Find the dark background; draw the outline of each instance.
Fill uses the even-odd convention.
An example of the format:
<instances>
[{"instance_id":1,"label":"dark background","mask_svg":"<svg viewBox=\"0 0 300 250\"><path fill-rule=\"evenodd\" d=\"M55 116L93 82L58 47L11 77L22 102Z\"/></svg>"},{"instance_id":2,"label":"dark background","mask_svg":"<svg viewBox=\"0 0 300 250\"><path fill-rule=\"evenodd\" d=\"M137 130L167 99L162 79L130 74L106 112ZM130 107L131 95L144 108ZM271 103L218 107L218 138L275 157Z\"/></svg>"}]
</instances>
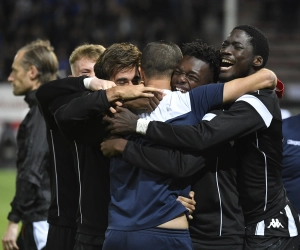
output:
<instances>
[{"instance_id":1,"label":"dark background","mask_svg":"<svg viewBox=\"0 0 300 250\"><path fill-rule=\"evenodd\" d=\"M197 38L201 39L205 42L219 48L223 40L237 24L251 24L262 30L268 37L270 44L270 55L267 67L275 72L280 79L285 83L285 97L280 101L281 107L293 114L300 113L300 69L300 55L299 0L141 0L0 0L0 87L11 87L7 82L7 78L10 73L12 63L17 50L26 44L38 38L49 39L59 60L59 77L66 77L70 72L68 58L75 47L84 43L93 43L100 44L106 47L116 42L130 42L138 46L141 51L148 42L164 39L174 42L180 46L185 42L189 42ZM14 165L16 145L14 140L20 119L8 118L9 113L4 108L3 96L0 100L0 114L2 106L2 115L0 121L0 166ZM26 106L22 99L12 96L10 106ZM230 13L226 10L225 5L237 10ZM9 95L4 93L4 88L0 88L4 97ZM227 26L231 22L232 27Z\"/></svg>"},{"instance_id":2,"label":"dark background","mask_svg":"<svg viewBox=\"0 0 300 250\"><path fill-rule=\"evenodd\" d=\"M286 85L286 94L281 105L288 107L298 107L300 98L299 81L300 73L299 69L300 57L299 0L149 0L0 0L0 82L5 82L10 72L12 62L16 52L19 48L37 38L49 39L59 60L60 72L61 77L67 76L70 71L68 60L70 54L75 47L84 43L94 43L101 44L106 47L116 42L128 41L138 46L141 50L148 42L162 39L174 42L180 46L185 42L189 42L197 38L201 39L205 42L220 48L221 43L227 34L224 27L225 20L232 18L225 13L224 8L225 3L235 3L236 9L235 22L228 32L237 24L251 24L257 26L268 36L271 47L270 59L267 67L275 71L277 75Z\"/></svg>"}]
</instances>

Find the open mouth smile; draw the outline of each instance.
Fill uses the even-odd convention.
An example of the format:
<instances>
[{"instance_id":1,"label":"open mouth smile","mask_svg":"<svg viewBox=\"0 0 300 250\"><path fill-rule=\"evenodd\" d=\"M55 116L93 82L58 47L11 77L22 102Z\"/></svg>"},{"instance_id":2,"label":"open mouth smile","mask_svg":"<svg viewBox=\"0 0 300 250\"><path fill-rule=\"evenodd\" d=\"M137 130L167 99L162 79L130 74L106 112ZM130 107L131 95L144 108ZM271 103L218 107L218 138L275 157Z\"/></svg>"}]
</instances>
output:
<instances>
[{"instance_id":1,"label":"open mouth smile","mask_svg":"<svg viewBox=\"0 0 300 250\"><path fill-rule=\"evenodd\" d=\"M220 70L222 71L226 71L230 69L231 69L234 64L234 62L227 59L222 59L221 64Z\"/></svg>"},{"instance_id":2,"label":"open mouth smile","mask_svg":"<svg viewBox=\"0 0 300 250\"><path fill-rule=\"evenodd\" d=\"M182 93L186 93L188 91L183 89L181 89L183 88L175 87L176 91L180 91Z\"/></svg>"}]
</instances>

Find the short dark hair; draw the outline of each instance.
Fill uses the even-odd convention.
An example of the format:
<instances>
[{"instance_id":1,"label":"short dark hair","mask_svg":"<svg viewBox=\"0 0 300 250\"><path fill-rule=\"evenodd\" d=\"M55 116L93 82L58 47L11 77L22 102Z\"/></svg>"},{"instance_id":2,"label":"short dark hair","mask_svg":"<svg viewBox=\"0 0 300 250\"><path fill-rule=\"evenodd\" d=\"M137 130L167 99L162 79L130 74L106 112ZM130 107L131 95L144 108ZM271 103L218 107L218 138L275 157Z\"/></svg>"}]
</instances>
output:
<instances>
[{"instance_id":1,"label":"short dark hair","mask_svg":"<svg viewBox=\"0 0 300 250\"><path fill-rule=\"evenodd\" d=\"M161 41L151 42L146 45L142 52L141 64L141 68L143 69L146 78L156 78L167 77L171 78L172 73L178 63L182 58L182 53L178 45L174 43L167 41L159 40Z\"/></svg>"},{"instance_id":2,"label":"short dark hair","mask_svg":"<svg viewBox=\"0 0 300 250\"><path fill-rule=\"evenodd\" d=\"M241 30L247 33L247 35L251 38L249 41L253 48L253 54L254 56L258 55L262 57L263 59L263 64L259 67L257 68L263 68L266 64L268 60L269 54L269 44L268 40L261 30L253 26L249 25L238 25L240 26L236 26L233 30Z\"/></svg>"},{"instance_id":3,"label":"short dark hair","mask_svg":"<svg viewBox=\"0 0 300 250\"><path fill-rule=\"evenodd\" d=\"M123 70L130 69L140 66L141 52L136 46L130 43L115 43L108 47L100 56L94 66L95 75L99 78L109 80L119 72Z\"/></svg>"},{"instance_id":4,"label":"short dark hair","mask_svg":"<svg viewBox=\"0 0 300 250\"><path fill-rule=\"evenodd\" d=\"M183 56L191 56L196 58L209 64L209 66L213 73L214 82L217 82L218 80L219 75L220 71L220 55L219 50L218 50L212 46L207 45L207 44L202 42L202 40L198 39L194 41L189 43L184 43L182 47L182 50Z\"/></svg>"}]
</instances>

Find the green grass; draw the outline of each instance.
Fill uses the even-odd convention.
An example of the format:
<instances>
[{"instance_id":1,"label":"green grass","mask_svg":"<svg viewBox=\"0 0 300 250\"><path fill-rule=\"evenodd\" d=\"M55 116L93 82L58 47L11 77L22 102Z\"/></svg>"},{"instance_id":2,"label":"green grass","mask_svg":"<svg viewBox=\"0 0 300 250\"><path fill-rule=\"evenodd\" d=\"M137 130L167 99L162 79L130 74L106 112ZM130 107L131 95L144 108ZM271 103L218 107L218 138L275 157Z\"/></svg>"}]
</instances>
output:
<instances>
[{"instance_id":1,"label":"green grass","mask_svg":"<svg viewBox=\"0 0 300 250\"><path fill-rule=\"evenodd\" d=\"M0 240L3 236L6 230L6 229L8 222L7 217L8 213L11 209L10 204L12 200L15 193L15 182L16 170L15 168L11 169L1 169L0 167ZM3 250L2 245L2 241L1 241L0 246L0 250Z\"/></svg>"}]
</instances>

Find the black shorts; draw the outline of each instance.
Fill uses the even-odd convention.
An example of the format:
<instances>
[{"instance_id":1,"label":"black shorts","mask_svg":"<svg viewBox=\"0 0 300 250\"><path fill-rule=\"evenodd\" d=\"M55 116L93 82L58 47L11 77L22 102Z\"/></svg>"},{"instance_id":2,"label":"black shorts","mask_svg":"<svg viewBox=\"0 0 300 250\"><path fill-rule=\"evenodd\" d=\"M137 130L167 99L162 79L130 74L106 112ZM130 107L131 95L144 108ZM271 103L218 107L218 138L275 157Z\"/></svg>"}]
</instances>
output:
<instances>
[{"instance_id":1,"label":"black shorts","mask_svg":"<svg viewBox=\"0 0 300 250\"><path fill-rule=\"evenodd\" d=\"M221 250L219 249L226 250L244 250L243 245L221 245L223 246L217 245L206 245L199 243L193 242L193 249L196 250Z\"/></svg>"},{"instance_id":2,"label":"black shorts","mask_svg":"<svg viewBox=\"0 0 300 250\"><path fill-rule=\"evenodd\" d=\"M77 240L75 243L75 245L74 250L102 250L103 245L102 244L100 245L93 245L86 243L81 242Z\"/></svg>"},{"instance_id":3,"label":"black shorts","mask_svg":"<svg viewBox=\"0 0 300 250\"><path fill-rule=\"evenodd\" d=\"M103 234L103 236L97 235L99 236L94 235L90 235L79 233L77 233L76 236L76 240L74 250L100 250L102 249L105 237Z\"/></svg>"},{"instance_id":4,"label":"black shorts","mask_svg":"<svg viewBox=\"0 0 300 250\"><path fill-rule=\"evenodd\" d=\"M293 250L291 249L297 250L299 246L299 235L294 237L286 237L266 236L257 236L253 235L255 236L248 236L245 240L244 250L271 250L269 249L276 250Z\"/></svg>"},{"instance_id":5,"label":"black shorts","mask_svg":"<svg viewBox=\"0 0 300 250\"><path fill-rule=\"evenodd\" d=\"M50 225L49 228L48 235L47 239L46 250L64 250L68 249L73 250L73 249L75 245L75 239L77 228L59 226L57 225Z\"/></svg>"}]
</instances>

